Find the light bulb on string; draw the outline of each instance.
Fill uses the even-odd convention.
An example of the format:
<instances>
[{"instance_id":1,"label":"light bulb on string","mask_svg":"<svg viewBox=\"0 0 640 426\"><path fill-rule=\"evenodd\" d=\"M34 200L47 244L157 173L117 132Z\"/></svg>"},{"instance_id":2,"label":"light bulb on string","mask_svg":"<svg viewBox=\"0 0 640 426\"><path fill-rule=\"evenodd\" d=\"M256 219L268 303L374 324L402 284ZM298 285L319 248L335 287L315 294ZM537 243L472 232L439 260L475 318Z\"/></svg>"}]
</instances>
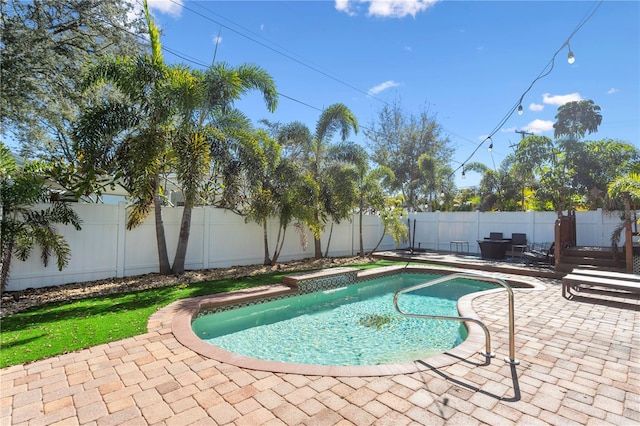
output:
<instances>
[{"instance_id":1,"label":"light bulb on string","mask_svg":"<svg viewBox=\"0 0 640 426\"><path fill-rule=\"evenodd\" d=\"M466 175L465 170L463 167L461 178L464 179L465 179Z\"/></svg>"},{"instance_id":2,"label":"light bulb on string","mask_svg":"<svg viewBox=\"0 0 640 426\"><path fill-rule=\"evenodd\" d=\"M518 115L522 115L523 113L523 109L522 105L519 105L518 108Z\"/></svg>"},{"instance_id":3,"label":"light bulb on string","mask_svg":"<svg viewBox=\"0 0 640 426\"><path fill-rule=\"evenodd\" d=\"M491 138L492 137L488 137L489 140L491 141L489 146L488 147L487 151L490 153L492 152L493 148L493 142Z\"/></svg>"},{"instance_id":4,"label":"light bulb on string","mask_svg":"<svg viewBox=\"0 0 640 426\"><path fill-rule=\"evenodd\" d=\"M568 62L569 64L573 64L575 62L575 58L570 46L568 42L566 43L569 50L568 55Z\"/></svg>"}]
</instances>

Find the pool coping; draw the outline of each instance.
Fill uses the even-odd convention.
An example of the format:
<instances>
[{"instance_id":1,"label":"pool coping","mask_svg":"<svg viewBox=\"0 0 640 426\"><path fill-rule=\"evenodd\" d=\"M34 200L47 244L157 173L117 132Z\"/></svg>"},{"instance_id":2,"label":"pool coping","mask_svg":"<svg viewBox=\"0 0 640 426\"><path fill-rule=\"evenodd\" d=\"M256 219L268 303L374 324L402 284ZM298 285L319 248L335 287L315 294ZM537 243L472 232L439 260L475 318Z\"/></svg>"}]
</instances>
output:
<instances>
[{"instance_id":1,"label":"pool coping","mask_svg":"<svg viewBox=\"0 0 640 426\"><path fill-rule=\"evenodd\" d=\"M183 345L205 357L247 369L293 374L342 377L357 376L382 376L411 373L444 367L476 356L483 361L468 361L482 366L490 361L483 355L485 348L485 334L478 324L467 321L468 335L464 342L448 351L423 359L409 362L364 366L331 366L289 363L261 360L233 353L212 345L199 338L193 331L191 325L196 315L202 310L234 303L247 302L266 298L296 294L296 289L282 284L278 284L225 293L181 300L169 305L176 308L171 323L171 331L175 338ZM400 272L434 272L439 274L448 273L469 273L468 270L415 265L405 267L400 265L377 268L362 271L358 273L358 280L368 279ZM492 289L463 296L458 301L458 309L460 316L478 318L472 306L473 299L498 292L504 292L504 289ZM512 277L507 280L511 285L518 284L523 287L516 286L511 288L518 291L540 290L545 287L538 283L524 281L525 277ZM482 275L496 277L492 273Z\"/></svg>"}]
</instances>

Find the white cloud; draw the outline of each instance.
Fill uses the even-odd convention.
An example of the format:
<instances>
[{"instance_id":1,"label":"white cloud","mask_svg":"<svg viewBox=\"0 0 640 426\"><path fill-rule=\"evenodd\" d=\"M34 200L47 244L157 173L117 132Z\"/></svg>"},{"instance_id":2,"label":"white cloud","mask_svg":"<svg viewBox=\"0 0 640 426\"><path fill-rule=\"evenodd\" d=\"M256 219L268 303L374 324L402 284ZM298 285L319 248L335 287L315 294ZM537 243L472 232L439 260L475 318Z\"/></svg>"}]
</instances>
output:
<instances>
[{"instance_id":1,"label":"white cloud","mask_svg":"<svg viewBox=\"0 0 640 426\"><path fill-rule=\"evenodd\" d=\"M527 125L523 127L523 130L535 134L539 134L553 130L553 126L554 122L549 120L544 120L536 119L531 122Z\"/></svg>"},{"instance_id":2,"label":"white cloud","mask_svg":"<svg viewBox=\"0 0 640 426\"><path fill-rule=\"evenodd\" d=\"M156 11L160 13L169 15L173 17L180 17L183 7L183 0L147 0L150 9Z\"/></svg>"},{"instance_id":3,"label":"white cloud","mask_svg":"<svg viewBox=\"0 0 640 426\"><path fill-rule=\"evenodd\" d=\"M612 94L619 93L619 89L615 88L612 88L607 91L607 94Z\"/></svg>"},{"instance_id":4,"label":"white cloud","mask_svg":"<svg viewBox=\"0 0 640 426\"><path fill-rule=\"evenodd\" d=\"M391 80L389 80L372 88L368 90L368 95L372 96L377 94L387 89L394 87L400 86L400 83L395 82Z\"/></svg>"},{"instance_id":5,"label":"white cloud","mask_svg":"<svg viewBox=\"0 0 640 426\"><path fill-rule=\"evenodd\" d=\"M541 111L544 109L544 105L533 103L532 102L529 106L529 110L537 112Z\"/></svg>"},{"instance_id":6,"label":"white cloud","mask_svg":"<svg viewBox=\"0 0 640 426\"><path fill-rule=\"evenodd\" d=\"M405 46L404 49L404 51L410 52L412 51L412 47L410 46Z\"/></svg>"},{"instance_id":7,"label":"white cloud","mask_svg":"<svg viewBox=\"0 0 640 426\"><path fill-rule=\"evenodd\" d=\"M183 8L183 0L177 0L173 1L169 0L148 0L148 5L151 12L156 12L169 15L176 18L180 16ZM141 17L144 19L144 15L142 1L136 0L125 0L133 7L128 13L128 19L132 22ZM160 25L156 20L155 24L159 26Z\"/></svg>"},{"instance_id":8,"label":"white cloud","mask_svg":"<svg viewBox=\"0 0 640 426\"><path fill-rule=\"evenodd\" d=\"M350 16L354 16L355 12L352 11L350 7L350 0L335 0L335 7L337 11L343 12Z\"/></svg>"},{"instance_id":9,"label":"white cloud","mask_svg":"<svg viewBox=\"0 0 640 426\"><path fill-rule=\"evenodd\" d=\"M335 0L335 6L336 10L346 13L351 16L357 14L353 7L358 8L358 4L368 4L368 16L395 18L402 18L410 15L414 17L419 13L426 10L440 0Z\"/></svg>"},{"instance_id":10,"label":"white cloud","mask_svg":"<svg viewBox=\"0 0 640 426\"><path fill-rule=\"evenodd\" d=\"M508 128L502 128L501 131L503 133L512 133L516 131L517 129L517 127L512 127Z\"/></svg>"},{"instance_id":11,"label":"white cloud","mask_svg":"<svg viewBox=\"0 0 640 426\"><path fill-rule=\"evenodd\" d=\"M575 101L579 101L583 100L579 93L575 93L564 95L551 95L546 92L543 96L543 103L552 105L556 105L561 106L569 102Z\"/></svg>"}]
</instances>

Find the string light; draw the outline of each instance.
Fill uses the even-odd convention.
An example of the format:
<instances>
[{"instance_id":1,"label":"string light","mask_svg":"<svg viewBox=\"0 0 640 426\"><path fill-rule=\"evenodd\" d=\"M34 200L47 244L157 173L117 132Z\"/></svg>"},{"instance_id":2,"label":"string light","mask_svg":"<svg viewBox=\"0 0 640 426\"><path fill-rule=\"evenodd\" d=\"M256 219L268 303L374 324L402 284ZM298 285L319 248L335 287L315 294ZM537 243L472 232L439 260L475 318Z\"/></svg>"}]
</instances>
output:
<instances>
[{"instance_id":1,"label":"string light","mask_svg":"<svg viewBox=\"0 0 640 426\"><path fill-rule=\"evenodd\" d=\"M504 125L517 109L518 115L522 115L523 113L522 101L527 94L538 81L551 73L554 67L556 56L563 50L565 46L568 46L571 39L592 17L604 2L604 0L600 0L596 6L592 10L579 24L572 32L567 39L553 55L551 59L536 78L532 81L527 89L523 92L518 101L510 110L506 115L496 126L493 131L489 133L489 136L493 135L498 132L500 128ZM470 155L464 160L463 165L473 157L482 144L483 143L479 143ZM454 172L458 171L461 167L457 167Z\"/></svg>"},{"instance_id":2,"label":"string light","mask_svg":"<svg viewBox=\"0 0 640 426\"><path fill-rule=\"evenodd\" d=\"M575 62L575 58L573 53L567 40L567 45L569 50L568 55L568 62L569 64L573 64Z\"/></svg>"},{"instance_id":3,"label":"string light","mask_svg":"<svg viewBox=\"0 0 640 426\"><path fill-rule=\"evenodd\" d=\"M489 146L488 147L488 152L491 153L493 149L493 142L491 137L490 136L486 139L489 139L491 141Z\"/></svg>"},{"instance_id":4,"label":"string light","mask_svg":"<svg viewBox=\"0 0 640 426\"><path fill-rule=\"evenodd\" d=\"M462 179L465 179L466 175L464 167L463 168L461 176Z\"/></svg>"}]
</instances>

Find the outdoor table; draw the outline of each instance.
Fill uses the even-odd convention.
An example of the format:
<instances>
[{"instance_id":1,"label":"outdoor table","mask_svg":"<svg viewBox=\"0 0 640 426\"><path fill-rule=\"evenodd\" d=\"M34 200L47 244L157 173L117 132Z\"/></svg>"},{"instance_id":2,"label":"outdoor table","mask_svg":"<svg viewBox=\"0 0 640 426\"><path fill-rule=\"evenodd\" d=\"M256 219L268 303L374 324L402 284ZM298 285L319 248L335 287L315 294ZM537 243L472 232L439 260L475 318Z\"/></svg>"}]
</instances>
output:
<instances>
[{"instance_id":1,"label":"outdoor table","mask_svg":"<svg viewBox=\"0 0 640 426\"><path fill-rule=\"evenodd\" d=\"M483 240L478 240L481 252L481 257L484 259L492 259L496 260L505 259L507 249L511 243L510 239L495 240L485 239Z\"/></svg>"},{"instance_id":2,"label":"outdoor table","mask_svg":"<svg viewBox=\"0 0 640 426\"><path fill-rule=\"evenodd\" d=\"M450 244L450 251L453 252L455 246L455 251L456 253L463 252L466 248L466 253L469 253L469 242L467 241L457 240L459 241L451 241Z\"/></svg>"}]
</instances>

